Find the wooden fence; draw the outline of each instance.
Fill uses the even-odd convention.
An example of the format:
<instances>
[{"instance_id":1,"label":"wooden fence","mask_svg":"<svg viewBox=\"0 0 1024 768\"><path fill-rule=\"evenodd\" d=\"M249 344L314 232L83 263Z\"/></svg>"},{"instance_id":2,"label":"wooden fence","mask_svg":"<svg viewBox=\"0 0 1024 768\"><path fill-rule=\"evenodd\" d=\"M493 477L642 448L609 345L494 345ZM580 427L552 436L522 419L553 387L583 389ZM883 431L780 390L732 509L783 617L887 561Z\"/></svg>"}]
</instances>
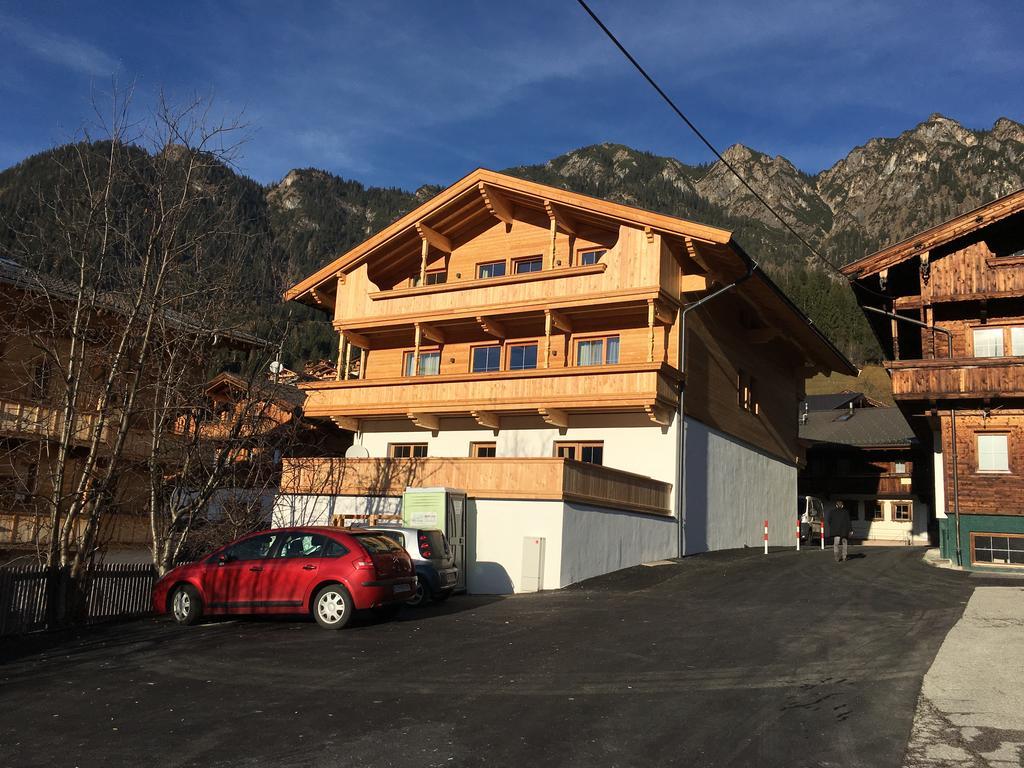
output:
<instances>
[{"instance_id":1,"label":"wooden fence","mask_svg":"<svg viewBox=\"0 0 1024 768\"><path fill-rule=\"evenodd\" d=\"M129 564L112 564L92 569L81 582L81 591L77 591L67 568L30 566L0 568L0 637L81 624L89 624L144 615L150 612L152 588L156 578L151 565Z\"/></svg>"}]
</instances>

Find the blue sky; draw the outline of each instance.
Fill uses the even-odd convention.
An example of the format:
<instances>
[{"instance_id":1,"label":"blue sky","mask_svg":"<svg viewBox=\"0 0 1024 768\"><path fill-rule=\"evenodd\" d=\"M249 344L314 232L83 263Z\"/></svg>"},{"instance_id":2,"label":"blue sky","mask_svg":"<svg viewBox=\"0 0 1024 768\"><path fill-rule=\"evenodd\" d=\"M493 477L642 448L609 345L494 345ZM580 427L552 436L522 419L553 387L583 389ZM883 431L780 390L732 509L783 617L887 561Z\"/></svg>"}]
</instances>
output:
<instances>
[{"instance_id":1,"label":"blue sky","mask_svg":"<svg viewBox=\"0 0 1024 768\"><path fill-rule=\"evenodd\" d=\"M242 115L250 134L238 166L262 183L277 180L292 168L314 166L371 184L415 188L424 183L448 184L476 166L496 168L539 162L580 146L609 140L692 162L706 162L709 155L620 56L573 0L466 1L376 0L357 2L118 2L0 2L0 168L73 137L92 118L91 95L110 91L112 80L134 85L136 111L149 109L161 88L177 99L207 93L223 116ZM988 128L1000 115L1024 122L1024 2L1017 0L950 2L827 0L784 1L592 0L594 9L720 148L738 142L788 158L808 172L820 171L872 136L898 134L938 111L974 128Z\"/></svg>"}]
</instances>

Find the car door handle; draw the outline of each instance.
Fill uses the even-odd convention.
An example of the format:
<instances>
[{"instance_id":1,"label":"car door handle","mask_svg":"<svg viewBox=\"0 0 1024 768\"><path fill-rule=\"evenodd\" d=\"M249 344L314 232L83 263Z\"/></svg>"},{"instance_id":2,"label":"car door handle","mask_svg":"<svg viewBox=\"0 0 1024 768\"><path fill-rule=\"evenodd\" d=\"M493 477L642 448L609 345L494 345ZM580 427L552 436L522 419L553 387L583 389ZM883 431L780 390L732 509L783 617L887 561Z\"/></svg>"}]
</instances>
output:
<instances>
[{"instance_id":1,"label":"car door handle","mask_svg":"<svg viewBox=\"0 0 1024 768\"><path fill-rule=\"evenodd\" d=\"M255 572L260 572L264 569L263 568L259 566L253 566L249 568L250 571Z\"/></svg>"},{"instance_id":2,"label":"car door handle","mask_svg":"<svg viewBox=\"0 0 1024 768\"><path fill-rule=\"evenodd\" d=\"M309 564L302 566L302 570L310 571L315 570L316 570L317 566L312 564Z\"/></svg>"}]
</instances>

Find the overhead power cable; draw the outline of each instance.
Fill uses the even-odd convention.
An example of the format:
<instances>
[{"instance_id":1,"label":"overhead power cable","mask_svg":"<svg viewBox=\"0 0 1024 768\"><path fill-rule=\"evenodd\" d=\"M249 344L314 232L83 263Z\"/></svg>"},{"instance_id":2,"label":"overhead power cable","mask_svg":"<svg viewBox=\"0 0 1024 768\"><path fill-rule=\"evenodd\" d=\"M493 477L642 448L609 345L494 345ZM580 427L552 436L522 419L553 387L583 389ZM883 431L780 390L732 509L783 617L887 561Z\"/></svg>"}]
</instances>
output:
<instances>
[{"instance_id":1,"label":"overhead power cable","mask_svg":"<svg viewBox=\"0 0 1024 768\"><path fill-rule=\"evenodd\" d=\"M740 182L808 251L842 278L849 281L840 269L813 246L760 194L752 186L734 166L722 154L675 103L603 22L584 0L576 0L597 25L673 111L715 156ZM859 286L870 292L875 293L863 286ZM892 297L883 297L890 301Z\"/></svg>"}]
</instances>

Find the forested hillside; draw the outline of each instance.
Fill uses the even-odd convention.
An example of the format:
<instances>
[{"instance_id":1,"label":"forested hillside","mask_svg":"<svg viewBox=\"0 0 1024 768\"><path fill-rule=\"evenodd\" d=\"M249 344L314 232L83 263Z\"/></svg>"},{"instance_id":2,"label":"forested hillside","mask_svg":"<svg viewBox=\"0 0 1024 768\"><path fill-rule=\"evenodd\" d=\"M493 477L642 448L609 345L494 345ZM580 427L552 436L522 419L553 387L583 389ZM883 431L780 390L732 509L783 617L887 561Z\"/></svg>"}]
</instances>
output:
<instances>
[{"instance_id":1,"label":"forested hillside","mask_svg":"<svg viewBox=\"0 0 1024 768\"><path fill-rule=\"evenodd\" d=\"M725 155L792 225L834 263L843 264L947 218L1024 186L1024 126L1004 118L987 131L972 131L940 115L935 116L895 138L873 139L815 177L799 171L786 158L769 156L739 145L729 148ZM849 288L815 260L737 181L721 163L693 166L619 145L603 144L578 149L542 164L507 169L513 175L730 229L740 243L846 353L859 362L875 358L877 350ZM254 302L224 311L242 313L255 333L287 321L292 329L283 357L288 365L332 355L335 341L328 322L307 307L282 305L279 298L283 288L331 260L436 193L440 187L424 187L415 192L366 186L317 169L292 170L280 182L265 187L222 166L227 191L220 204L230 206L251 247L247 270L237 278L248 283ZM36 155L0 174L0 254L23 259L34 251L26 233L58 235L59 229L46 202L54 198L59 164L80 147L67 146ZM58 272L61 265L38 260L28 265ZM81 190L61 190L61 194L81 194Z\"/></svg>"}]
</instances>

